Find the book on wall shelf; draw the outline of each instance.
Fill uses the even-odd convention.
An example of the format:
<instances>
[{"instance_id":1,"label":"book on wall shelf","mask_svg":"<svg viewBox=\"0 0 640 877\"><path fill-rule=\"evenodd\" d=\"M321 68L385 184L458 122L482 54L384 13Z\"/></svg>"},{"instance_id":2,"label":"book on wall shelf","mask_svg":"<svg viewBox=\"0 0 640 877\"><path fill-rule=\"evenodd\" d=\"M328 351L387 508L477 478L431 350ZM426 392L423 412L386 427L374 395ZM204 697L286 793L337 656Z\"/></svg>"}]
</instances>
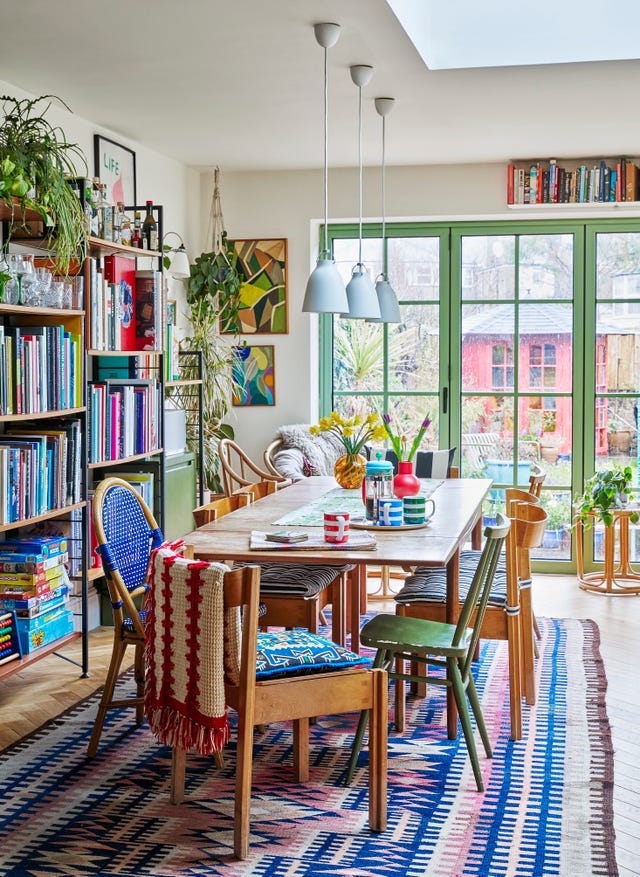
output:
<instances>
[{"instance_id":1,"label":"book on wall shelf","mask_svg":"<svg viewBox=\"0 0 640 877\"><path fill-rule=\"evenodd\" d=\"M508 206L564 204L580 205L585 204L597 204L616 206L625 203L638 203L640 196L640 172L636 160L626 157L615 159L575 159L559 161L555 159L540 161L515 161L507 164L507 182L506 193Z\"/></svg>"}]
</instances>

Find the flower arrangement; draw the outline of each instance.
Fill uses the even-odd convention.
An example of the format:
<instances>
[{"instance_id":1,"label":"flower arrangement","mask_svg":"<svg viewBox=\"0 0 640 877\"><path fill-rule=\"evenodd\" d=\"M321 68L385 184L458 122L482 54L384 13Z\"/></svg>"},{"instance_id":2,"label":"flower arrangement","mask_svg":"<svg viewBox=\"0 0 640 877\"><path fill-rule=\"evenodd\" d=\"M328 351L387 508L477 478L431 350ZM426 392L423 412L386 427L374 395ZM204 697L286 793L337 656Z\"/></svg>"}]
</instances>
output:
<instances>
[{"instance_id":1,"label":"flower arrangement","mask_svg":"<svg viewBox=\"0 0 640 877\"><path fill-rule=\"evenodd\" d=\"M392 431L391 424L391 417L387 414L382 415L382 422L386 436L391 442L393 450L399 461L412 461L431 422L428 414L424 419L410 447L408 438L404 435L396 434Z\"/></svg>"},{"instance_id":2,"label":"flower arrangement","mask_svg":"<svg viewBox=\"0 0 640 877\"><path fill-rule=\"evenodd\" d=\"M318 425L310 427L310 433L315 436L322 432L332 432L338 437L344 446L346 454L357 455L368 440L372 439L380 441L384 439L386 433L377 413L371 413L364 417L357 415L351 418L346 418L336 412L332 412L328 417L321 418Z\"/></svg>"}]
</instances>

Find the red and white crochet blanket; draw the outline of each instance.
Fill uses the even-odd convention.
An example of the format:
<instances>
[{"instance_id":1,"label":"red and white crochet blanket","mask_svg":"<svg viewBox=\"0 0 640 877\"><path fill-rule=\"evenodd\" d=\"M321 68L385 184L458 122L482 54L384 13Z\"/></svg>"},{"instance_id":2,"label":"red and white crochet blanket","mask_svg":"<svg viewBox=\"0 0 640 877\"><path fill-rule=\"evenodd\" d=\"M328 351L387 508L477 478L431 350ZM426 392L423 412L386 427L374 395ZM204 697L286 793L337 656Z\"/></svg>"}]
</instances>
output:
<instances>
[{"instance_id":1,"label":"red and white crochet blanket","mask_svg":"<svg viewBox=\"0 0 640 877\"><path fill-rule=\"evenodd\" d=\"M219 751L229 738L224 682L224 618L223 577L227 567L221 564L190 560L176 554L171 546L164 545L152 552L150 559L145 638L146 676L145 685L145 710L151 729L160 742L187 750L194 748L203 755Z\"/></svg>"}]
</instances>

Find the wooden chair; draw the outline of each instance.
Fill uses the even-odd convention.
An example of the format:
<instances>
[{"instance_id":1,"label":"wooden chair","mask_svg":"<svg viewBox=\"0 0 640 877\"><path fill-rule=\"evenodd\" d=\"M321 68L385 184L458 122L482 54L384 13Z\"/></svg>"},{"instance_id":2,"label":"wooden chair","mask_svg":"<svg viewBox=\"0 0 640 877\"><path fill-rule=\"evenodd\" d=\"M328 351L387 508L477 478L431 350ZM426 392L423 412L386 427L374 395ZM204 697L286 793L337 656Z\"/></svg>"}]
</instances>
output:
<instances>
[{"instance_id":1,"label":"wooden chair","mask_svg":"<svg viewBox=\"0 0 640 877\"><path fill-rule=\"evenodd\" d=\"M233 496L217 495L209 502L195 509L193 513L196 528L212 522L225 515L240 508L245 507L251 503L251 496L243 492Z\"/></svg>"},{"instance_id":2,"label":"wooden chair","mask_svg":"<svg viewBox=\"0 0 640 877\"><path fill-rule=\"evenodd\" d=\"M276 481L262 481L247 485L247 486L237 489L234 493L234 495L249 495L251 503L257 501L276 492L278 485Z\"/></svg>"},{"instance_id":3,"label":"wooden chair","mask_svg":"<svg viewBox=\"0 0 640 877\"><path fill-rule=\"evenodd\" d=\"M538 500L526 492L515 489L507 489L507 510L513 509L512 525L507 542L506 562L499 564L482 625L481 638L507 640L509 644L509 662L511 738L518 741L522 735L521 702L523 688L530 695L533 678L533 651L532 638L527 636L526 630L533 627L530 600L524 599L524 610L521 604L518 571L526 568L526 553L542 543L547 517ZM432 568L422 567L406 580L404 588L396 596L396 613L403 616L441 622L445 622L446 608L446 571ZM460 602L464 603L478 563L478 554L474 551L463 551L460 556L459 583ZM521 502L523 498L531 501Z\"/></svg>"},{"instance_id":4,"label":"wooden chair","mask_svg":"<svg viewBox=\"0 0 640 877\"><path fill-rule=\"evenodd\" d=\"M224 493L229 496L239 489L250 485L256 481L272 481L278 485L286 486L290 484L289 480L273 473L264 470L254 463L239 445L231 439L221 439L218 445L218 451L222 472L222 478Z\"/></svg>"},{"instance_id":5,"label":"wooden chair","mask_svg":"<svg viewBox=\"0 0 640 877\"><path fill-rule=\"evenodd\" d=\"M144 715L144 640L146 612L138 609L135 600L148 592L146 574L151 549L159 546L164 539L156 521L147 505L131 484L117 478L107 478L97 486L93 504L93 522L113 610L114 626L113 650L88 749L88 759L96 754L107 710L127 707L136 709L136 725L141 725ZM135 650L134 671L137 693L135 698L114 700L113 694L127 646L133 646Z\"/></svg>"},{"instance_id":6,"label":"wooden chair","mask_svg":"<svg viewBox=\"0 0 640 877\"><path fill-rule=\"evenodd\" d=\"M541 489L547 475L546 471L536 464L533 464L529 480L529 493L539 498L541 494Z\"/></svg>"},{"instance_id":7,"label":"wooden chair","mask_svg":"<svg viewBox=\"0 0 640 877\"><path fill-rule=\"evenodd\" d=\"M266 471L270 473L273 476L277 476L278 478L282 478L282 476L277 469L274 462L274 457L277 451L282 448L284 443L282 438L277 438L268 445L263 454L263 459Z\"/></svg>"},{"instance_id":8,"label":"wooden chair","mask_svg":"<svg viewBox=\"0 0 640 877\"><path fill-rule=\"evenodd\" d=\"M206 666L211 651L203 651L206 661L200 660L200 649L214 636L220 638L220 650L224 646L224 701L238 713L235 783L234 823L234 852L238 859L247 858L249 848L251 787L254 726L293 720L293 770L296 781L307 782L309 778L309 718L316 715L330 715L364 709L371 710L373 718L370 737L369 802L369 821L371 830L379 832L386 828L387 791L387 676L383 670L371 670L369 661L308 633L280 634L275 644L272 634L258 634L258 598L260 587L260 570L254 566L223 572L224 567L177 557L170 563L186 567L183 578L186 582L197 569L199 597L208 605L222 579L224 618L224 636L211 612L201 615L196 655L189 655L188 666ZM160 732L160 740L172 743L171 801L177 805L184 800L186 757L185 739L169 740ZM169 600L172 605L172 629L178 639L185 634L175 627L179 619L191 617L180 604L179 592L168 596L163 592L153 594L161 604ZM163 639L153 646L153 637L162 637L162 618L153 613L147 656L162 654ZM152 692L163 692L162 660L150 675ZM281 660L285 651L289 660L285 675L272 676L275 665L282 671ZM321 663L308 665L310 653L324 656ZM153 565L163 562L165 548L154 554ZM202 735L196 733L187 742L197 746ZM159 567L154 566L154 581L160 579ZM156 734L154 713L150 711L150 722ZM302 666L313 672L298 675ZM242 610L241 635L240 631L238 607Z\"/></svg>"},{"instance_id":9,"label":"wooden chair","mask_svg":"<svg viewBox=\"0 0 640 877\"><path fill-rule=\"evenodd\" d=\"M366 623L361 631L361 644L377 649L374 666L387 670L389 677L396 680L396 727L404 729L405 700L404 681L425 682L452 688L455 698L478 790L483 791L482 777L467 704L468 697L488 758L492 755L491 747L471 671L471 665L479 638L502 547L510 529L510 521L500 514L496 526L485 529L485 545L470 585L456 625L401 615L379 615ZM369 715L364 711L360 718L346 780L347 784L353 775ZM446 675L432 676L427 673L429 665L446 668ZM406 672L405 661L411 662L411 672Z\"/></svg>"},{"instance_id":10,"label":"wooden chair","mask_svg":"<svg viewBox=\"0 0 640 877\"><path fill-rule=\"evenodd\" d=\"M347 575L353 568L347 564L309 564L261 563L261 604L264 608L259 623L264 631L270 626L293 628L302 626L317 635L320 623L326 622L321 611L328 605L332 605L332 640L344 646L346 639L346 616ZM193 512L198 526L214 520L249 504L255 496L266 495L276 489L275 481L248 485L229 497L218 497Z\"/></svg>"}]
</instances>

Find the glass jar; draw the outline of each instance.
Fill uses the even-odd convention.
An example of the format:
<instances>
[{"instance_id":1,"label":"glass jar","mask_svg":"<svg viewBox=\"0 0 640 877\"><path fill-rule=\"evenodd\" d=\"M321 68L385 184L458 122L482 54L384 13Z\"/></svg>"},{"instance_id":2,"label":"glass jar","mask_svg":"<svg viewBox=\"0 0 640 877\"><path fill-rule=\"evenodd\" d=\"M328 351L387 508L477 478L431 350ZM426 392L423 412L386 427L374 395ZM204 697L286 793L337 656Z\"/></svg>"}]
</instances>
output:
<instances>
[{"instance_id":1,"label":"glass jar","mask_svg":"<svg viewBox=\"0 0 640 877\"><path fill-rule=\"evenodd\" d=\"M367 462L362 489L363 500L365 507L365 515L367 520L378 521L378 506L381 499L393 499L393 468L392 463L381 459L382 455L379 452L377 460Z\"/></svg>"}]
</instances>

